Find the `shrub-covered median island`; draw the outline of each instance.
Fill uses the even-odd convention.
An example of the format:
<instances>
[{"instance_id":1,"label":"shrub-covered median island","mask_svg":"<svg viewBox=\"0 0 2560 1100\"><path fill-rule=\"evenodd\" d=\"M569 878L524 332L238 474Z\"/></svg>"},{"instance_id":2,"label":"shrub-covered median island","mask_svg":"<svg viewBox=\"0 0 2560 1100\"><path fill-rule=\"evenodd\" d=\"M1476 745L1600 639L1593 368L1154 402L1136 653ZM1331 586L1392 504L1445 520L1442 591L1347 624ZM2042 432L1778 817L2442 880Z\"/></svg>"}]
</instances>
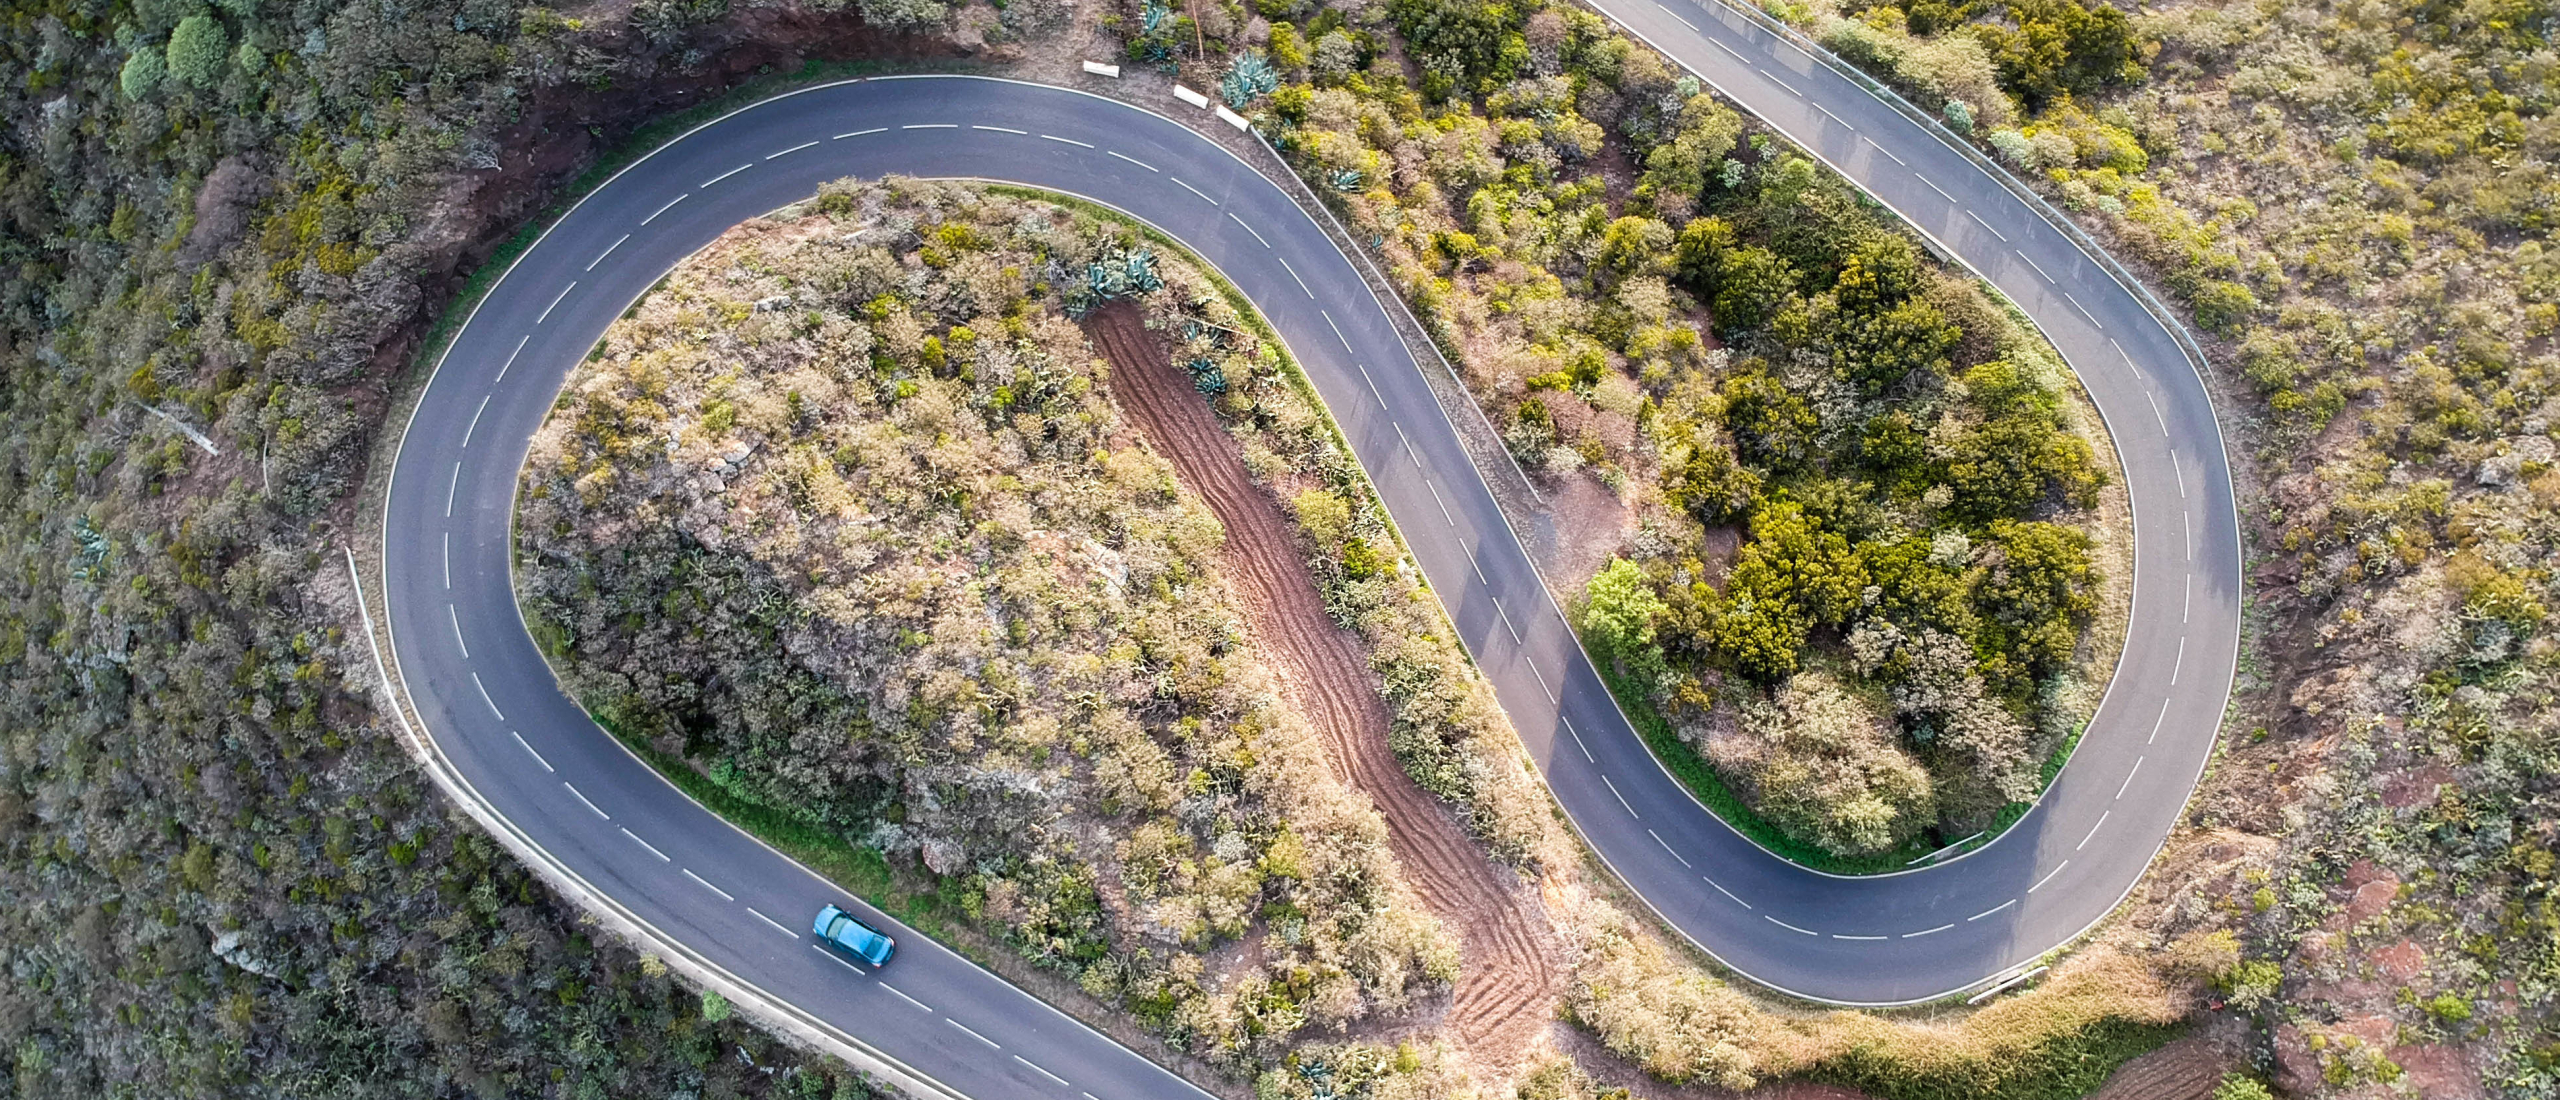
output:
<instances>
[{"instance_id":1,"label":"shrub-covered median island","mask_svg":"<svg viewBox=\"0 0 2560 1100\"><path fill-rule=\"evenodd\" d=\"M1547 565L1551 582L1586 593L1582 631L1657 753L1710 805L1773 850L1831 871L1888 870L2011 820L2048 780L2095 706L2119 650L2131 538L2105 430L2050 345L1976 281L1929 258L1909 231L1838 178L1591 13L1560 4L1402 0L1386 5L1265 2L1264 52L1228 67L1224 90L1344 213L1447 348L1508 449L1564 508L1557 522L1578 531ZM1134 19L1136 55L1177 55L1189 30Z\"/></svg>"},{"instance_id":2,"label":"shrub-covered median island","mask_svg":"<svg viewBox=\"0 0 2560 1100\"><path fill-rule=\"evenodd\" d=\"M863 888L930 897L909 910L993 938L1270 1096L1600 1095L1597 1081L1542 1041L1486 1059L1434 1007L1460 958L1409 889L1366 796L1343 786L1266 664L1255 616L1221 573L1219 524L1109 398L1117 384L1070 318L1110 300L1134 308L1220 417L1255 481L1287 507L1326 610L1365 639L1404 768L1459 810L1483 845L1464 854L1520 868L1537 936L1567 975L1554 1010L1657 1078L1737 1087L1793 1075L1849 1082L1885 1095L2072 1096L2160 1037L2185 1000L2176 983L2111 947L2091 948L2040 988L1955 1024L1913 1028L1862 1014L1780 1015L1692 967L1589 879L1347 454L1278 347L1222 284L1166 245L1075 205L1003 189L895 181L830 185L814 201L740 228L685 265L604 337L536 441L521 505L519 586L529 618L574 693L713 804Z\"/></svg>"}]
</instances>

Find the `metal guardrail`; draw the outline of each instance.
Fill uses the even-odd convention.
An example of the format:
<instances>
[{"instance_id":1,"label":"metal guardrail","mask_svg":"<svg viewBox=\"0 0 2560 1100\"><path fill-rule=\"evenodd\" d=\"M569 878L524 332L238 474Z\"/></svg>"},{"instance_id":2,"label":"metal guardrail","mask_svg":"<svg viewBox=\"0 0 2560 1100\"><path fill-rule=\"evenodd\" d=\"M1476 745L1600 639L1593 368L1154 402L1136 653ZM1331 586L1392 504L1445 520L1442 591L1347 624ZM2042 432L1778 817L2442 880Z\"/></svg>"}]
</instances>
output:
<instances>
[{"instance_id":1,"label":"metal guardrail","mask_svg":"<svg viewBox=\"0 0 2560 1100\"><path fill-rule=\"evenodd\" d=\"M2210 362L2201 345L2174 312L2141 280L2065 213L1966 138L1950 130L1936 115L1918 108L1888 84L1833 53L1806 34L1746 0L1711 0L1797 47L1815 61L1866 90L1887 105L1928 130L2018 198L2027 203L2119 282L2133 292L2136 302L2153 316L2204 377L2213 377Z\"/></svg>"}]
</instances>

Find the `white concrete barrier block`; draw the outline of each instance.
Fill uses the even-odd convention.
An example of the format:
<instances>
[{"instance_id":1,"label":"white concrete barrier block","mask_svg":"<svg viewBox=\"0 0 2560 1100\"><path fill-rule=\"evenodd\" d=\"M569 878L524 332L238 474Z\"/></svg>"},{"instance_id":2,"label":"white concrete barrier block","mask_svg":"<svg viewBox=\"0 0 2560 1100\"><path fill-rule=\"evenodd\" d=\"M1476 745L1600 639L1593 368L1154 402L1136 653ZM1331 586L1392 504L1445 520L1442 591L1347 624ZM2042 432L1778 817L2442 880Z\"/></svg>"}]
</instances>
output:
<instances>
[{"instance_id":1,"label":"white concrete barrier block","mask_svg":"<svg viewBox=\"0 0 2560 1100\"><path fill-rule=\"evenodd\" d=\"M1216 117L1242 131L1250 129L1250 122L1242 116L1222 105L1214 108Z\"/></svg>"},{"instance_id":2,"label":"white concrete barrier block","mask_svg":"<svg viewBox=\"0 0 2560 1100\"><path fill-rule=\"evenodd\" d=\"M1083 61L1082 66L1083 71L1088 74L1097 75L1116 79L1120 77L1120 66L1113 64L1106 64L1093 61Z\"/></svg>"},{"instance_id":3,"label":"white concrete barrier block","mask_svg":"<svg viewBox=\"0 0 2560 1100\"><path fill-rule=\"evenodd\" d=\"M1210 106L1210 99L1203 94L1176 83L1173 89L1176 98L1195 107L1205 109Z\"/></svg>"}]
</instances>

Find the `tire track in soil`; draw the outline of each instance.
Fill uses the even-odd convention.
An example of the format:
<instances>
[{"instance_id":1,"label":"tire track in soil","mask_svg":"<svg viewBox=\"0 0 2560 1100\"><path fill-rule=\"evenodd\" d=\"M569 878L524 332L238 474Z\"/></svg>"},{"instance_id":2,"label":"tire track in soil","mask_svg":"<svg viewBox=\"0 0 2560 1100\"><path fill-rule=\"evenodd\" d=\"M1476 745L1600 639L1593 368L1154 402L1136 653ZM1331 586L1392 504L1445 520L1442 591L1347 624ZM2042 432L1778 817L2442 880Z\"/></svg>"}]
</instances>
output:
<instances>
[{"instance_id":1,"label":"tire track in soil","mask_svg":"<svg viewBox=\"0 0 2560 1100\"><path fill-rule=\"evenodd\" d=\"M1387 820L1391 850L1425 902L1460 937L1461 969L1447 1021L1463 1047L1492 1065L1509 1066L1531 1051L1550 1020L1565 979L1550 924L1531 887L1496 868L1438 800L1413 782L1389 748L1390 719L1361 639L1333 622L1300 556L1296 530L1275 499L1253 481L1235 444L1185 372L1171 362L1132 306L1114 303L1090 315L1083 326L1110 362L1110 392L1225 526L1224 563L1281 678L1318 731L1339 776L1370 798Z\"/></svg>"}]
</instances>

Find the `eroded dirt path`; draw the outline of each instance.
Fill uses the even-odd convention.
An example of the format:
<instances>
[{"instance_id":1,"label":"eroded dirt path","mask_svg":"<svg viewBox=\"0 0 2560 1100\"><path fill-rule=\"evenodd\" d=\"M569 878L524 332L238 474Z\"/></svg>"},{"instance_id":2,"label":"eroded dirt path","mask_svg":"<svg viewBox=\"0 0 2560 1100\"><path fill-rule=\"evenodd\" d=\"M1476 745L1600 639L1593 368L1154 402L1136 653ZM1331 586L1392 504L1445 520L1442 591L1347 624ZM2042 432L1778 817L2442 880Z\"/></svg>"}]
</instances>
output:
<instances>
[{"instance_id":1,"label":"eroded dirt path","mask_svg":"<svg viewBox=\"0 0 2560 1100\"><path fill-rule=\"evenodd\" d=\"M1533 886L1494 866L1451 815L1408 776L1388 746L1390 720L1361 640L1329 619L1314 581L1301 562L1294 526L1274 499L1253 482L1236 445L1183 371L1170 362L1132 308L1117 305L1096 311L1084 325L1110 363L1113 396L1227 527L1223 561L1281 680L1322 736L1336 772L1377 804L1389 827L1391 846L1407 877L1437 916L1460 936L1462 967L1447 1021L1454 1040L1490 1066L1509 1066L1533 1051L1550 1022L1566 976L1557 957L1562 948Z\"/></svg>"}]
</instances>

